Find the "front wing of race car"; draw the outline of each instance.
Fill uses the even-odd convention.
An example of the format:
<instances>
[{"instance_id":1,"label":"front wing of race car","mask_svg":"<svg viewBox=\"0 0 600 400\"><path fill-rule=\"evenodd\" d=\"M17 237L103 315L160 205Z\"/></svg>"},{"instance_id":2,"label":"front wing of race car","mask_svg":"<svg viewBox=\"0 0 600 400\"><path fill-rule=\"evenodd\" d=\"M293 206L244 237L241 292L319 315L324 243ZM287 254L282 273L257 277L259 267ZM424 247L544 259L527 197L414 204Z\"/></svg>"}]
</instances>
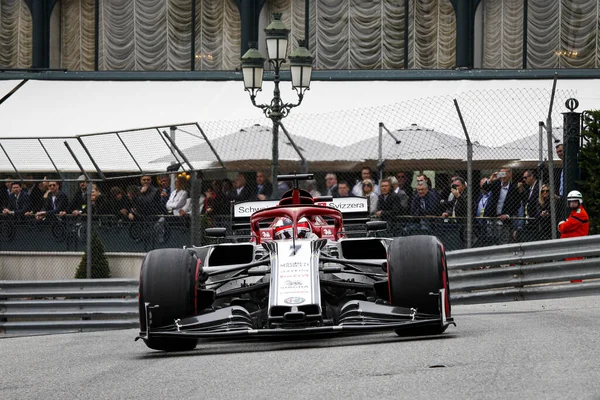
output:
<instances>
[{"instance_id":1,"label":"front wing of race car","mask_svg":"<svg viewBox=\"0 0 600 400\"><path fill-rule=\"evenodd\" d=\"M252 327L252 320L247 310L239 306L230 306L201 315L175 320L173 324L157 328L150 328L152 317L153 306L146 304L146 319L149 323L145 330L136 339L144 339L166 337L195 338L236 338L249 337L264 338L323 335L355 334L391 330L400 334L405 330L409 332L419 329L438 328L442 332L448 325L454 325L453 319L445 317L444 288L431 296L438 296L440 314L426 314L417 312L417 310L358 300L349 301L342 307L338 325L304 326L297 324L283 325L277 328L256 329Z\"/></svg>"}]
</instances>

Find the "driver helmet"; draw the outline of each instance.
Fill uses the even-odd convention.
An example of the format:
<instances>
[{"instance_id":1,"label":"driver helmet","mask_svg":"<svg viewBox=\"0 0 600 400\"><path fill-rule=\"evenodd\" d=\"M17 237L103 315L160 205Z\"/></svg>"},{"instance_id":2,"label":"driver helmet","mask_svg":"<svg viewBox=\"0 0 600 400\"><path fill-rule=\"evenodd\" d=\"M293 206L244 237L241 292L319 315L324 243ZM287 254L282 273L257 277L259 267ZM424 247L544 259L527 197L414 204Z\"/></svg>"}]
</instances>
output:
<instances>
[{"instance_id":1,"label":"driver helmet","mask_svg":"<svg viewBox=\"0 0 600 400\"><path fill-rule=\"evenodd\" d=\"M297 237L300 238L307 238L312 231L311 230L310 224L307 218L303 217L299 219L297 226L297 233L298 233Z\"/></svg>"},{"instance_id":2,"label":"driver helmet","mask_svg":"<svg viewBox=\"0 0 600 400\"><path fill-rule=\"evenodd\" d=\"M568 201L577 201L580 203L578 204L583 204L583 197L581 193L579 191L573 190L568 193L567 198Z\"/></svg>"},{"instance_id":3,"label":"driver helmet","mask_svg":"<svg viewBox=\"0 0 600 400\"><path fill-rule=\"evenodd\" d=\"M281 239L291 239L293 235L293 223L291 219L284 217L277 221L275 225L275 232L274 237L276 240ZM311 231L310 225L308 221L304 216L297 222L297 238L306 238Z\"/></svg>"}]
</instances>

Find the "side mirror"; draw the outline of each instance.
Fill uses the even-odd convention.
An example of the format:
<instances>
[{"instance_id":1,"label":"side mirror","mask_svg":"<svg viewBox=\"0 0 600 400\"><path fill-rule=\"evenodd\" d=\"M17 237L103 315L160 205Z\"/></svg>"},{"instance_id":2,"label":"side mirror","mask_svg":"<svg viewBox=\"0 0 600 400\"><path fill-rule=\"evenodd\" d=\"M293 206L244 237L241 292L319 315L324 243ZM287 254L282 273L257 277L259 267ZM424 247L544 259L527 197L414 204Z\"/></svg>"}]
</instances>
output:
<instances>
[{"instance_id":1,"label":"side mirror","mask_svg":"<svg viewBox=\"0 0 600 400\"><path fill-rule=\"evenodd\" d=\"M367 232L369 232L387 230L387 221L383 221L379 220L377 221L368 221L366 222L366 226Z\"/></svg>"},{"instance_id":2,"label":"side mirror","mask_svg":"<svg viewBox=\"0 0 600 400\"><path fill-rule=\"evenodd\" d=\"M216 227L212 228L206 228L205 231L206 236L210 237L219 238L224 238L226 235L226 228L222 227Z\"/></svg>"}]
</instances>

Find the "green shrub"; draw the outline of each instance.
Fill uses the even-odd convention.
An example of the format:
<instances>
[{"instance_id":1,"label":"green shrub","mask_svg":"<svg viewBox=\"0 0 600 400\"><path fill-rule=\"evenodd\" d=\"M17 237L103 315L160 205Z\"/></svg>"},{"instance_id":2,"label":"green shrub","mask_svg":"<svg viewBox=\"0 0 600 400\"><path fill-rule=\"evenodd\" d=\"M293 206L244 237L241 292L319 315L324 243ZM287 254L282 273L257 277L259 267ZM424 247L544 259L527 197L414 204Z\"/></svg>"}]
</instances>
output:
<instances>
[{"instance_id":1,"label":"green shrub","mask_svg":"<svg viewBox=\"0 0 600 400\"><path fill-rule=\"evenodd\" d=\"M95 279L110 278L110 270L108 260L106 257L104 245L95 230L92 233L91 247L92 255L91 278ZM87 251L83 256L77 269L75 277L77 279L87 279Z\"/></svg>"},{"instance_id":2,"label":"green shrub","mask_svg":"<svg viewBox=\"0 0 600 400\"><path fill-rule=\"evenodd\" d=\"M581 135L583 139L583 144L580 150L580 160L581 176L582 180L580 182L581 191L584 197L584 207L588 213L590 218L590 234L600 234L600 110L595 110L584 113L583 129Z\"/></svg>"}]
</instances>

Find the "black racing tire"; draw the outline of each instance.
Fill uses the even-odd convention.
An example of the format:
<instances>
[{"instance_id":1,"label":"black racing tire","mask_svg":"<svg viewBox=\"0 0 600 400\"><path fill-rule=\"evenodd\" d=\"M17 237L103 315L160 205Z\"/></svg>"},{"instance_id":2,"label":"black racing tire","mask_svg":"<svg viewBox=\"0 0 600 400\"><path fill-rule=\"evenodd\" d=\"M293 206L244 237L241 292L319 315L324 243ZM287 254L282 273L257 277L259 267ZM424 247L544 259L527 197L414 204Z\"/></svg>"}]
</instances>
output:
<instances>
[{"instance_id":1,"label":"black racing tire","mask_svg":"<svg viewBox=\"0 0 600 400\"><path fill-rule=\"evenodd\" d=\"M198 263L198 258L194 252L186 249L157 249L149 252L143 261L139 283L139 303L140 331L145 332L146 328L146 318L145 303L160 306L151 310L152 316L152 327L156 328L173 324L174 320L191 316L196 312L196 278ZM197 339L165 338L149 338L144 340L148 347L155 350L170 351L185 351L194 349L197 344Z\"/></svg>"},{"instance_id":2,"label":"black racing tire","mask_svg":"<svg viewBox=\"0 0 600 400\"><path fill-rule=\"evenodd\" d=\"M445 288L446 312L446 317L450 318L450 293L444 247L435 236L418 235L414 236L395 238L388 249L388 273L390 301L392 305L416 309L420 312L431 314L440 314L438 297L430 295L430 293L438 293L440 289ZM410 335L439 334L444 332L447 327L437 326L425 328L396 330L399 335Z\"/></svg>"}]
</instances>

